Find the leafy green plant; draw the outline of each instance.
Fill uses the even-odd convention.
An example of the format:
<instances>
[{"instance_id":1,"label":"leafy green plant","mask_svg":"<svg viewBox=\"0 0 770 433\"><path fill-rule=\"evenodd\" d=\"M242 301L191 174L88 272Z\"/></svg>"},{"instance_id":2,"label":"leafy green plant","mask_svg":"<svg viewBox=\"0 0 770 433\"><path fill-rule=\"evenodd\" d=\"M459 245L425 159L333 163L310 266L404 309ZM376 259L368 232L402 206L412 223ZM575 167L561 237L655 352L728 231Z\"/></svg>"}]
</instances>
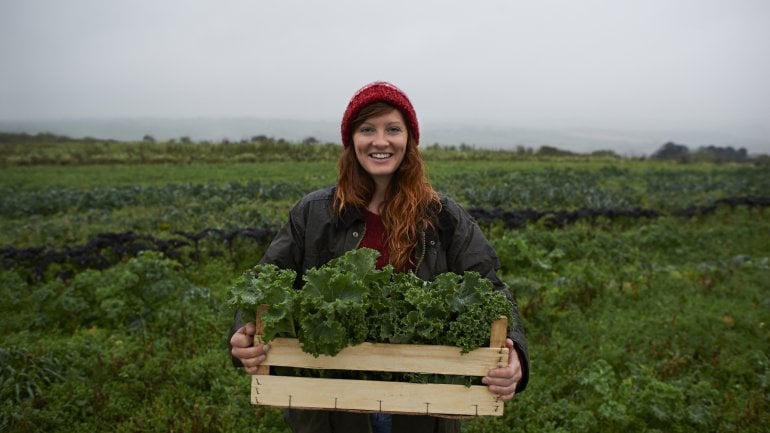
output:
<instances>
[{"instance_id":1,"label":"leafy green plant","mask_svg":"<svg viewBox=\"0 0 770 433\"><path fill-rule=\"evenodd\" d=\"M306 271L303 289L295 292L292 284L296 276L293 271L279 269L273 265L261 265L243 275L232 288L230 303L241 310L254 311L259 305L268 304L269 310L262 315L264 328L264 341L268 342L277 336L297 337L302 345L303 350L314 355L335 355L345 347L366 341L394 343L425 343L458 346L463 353L483 346L489 340L489 329L492 322L502 316L510 316L511 304L503 293L494 289L490 281L473 272L458 275L453 273L440 274L433 282L422 281L412 273L394 273L391 265L379 270L374 267L379 253L371 249L363 248L350 251L323 266Z\"/></svg>"},{"instance_id":2,"label":"leafy green plant","mask_svg":"<svg viewBox=\"0 0 770 433\"><path fill-rule=\"evenodd\" d=\"M260 316L264 326L263 335L263 341L267 342L271 341L277 336L297 337L294 320L294 310L295 294L292 288L296 275L294 271L281 269L271 264L259 264L250 271L243 273L230 290L230 304L240 307L242 316L248 320L254 320L256 309L260 306L264 305L272 307L262 311Z\"/></svg>"},{"instance_id":3,"label":"leafy green plant","mask_svg":"<svg viewBox=\"0 0 770 433\"><path fill-rule=\"evenodd\" d=\"M383 284L383 278L388 278L392 272L392 266L380 272L374 266L379 253L370 249L352 250L321 267L308 270L304 276L305 283L302 290L297 293L299 307L297 316L301 330L299 337L303 350L316 356L323 354L334 355L347 346L359 344L365 341L368 333L367 318L367 303L372 285Z\"/></svg>"}]
</instances>

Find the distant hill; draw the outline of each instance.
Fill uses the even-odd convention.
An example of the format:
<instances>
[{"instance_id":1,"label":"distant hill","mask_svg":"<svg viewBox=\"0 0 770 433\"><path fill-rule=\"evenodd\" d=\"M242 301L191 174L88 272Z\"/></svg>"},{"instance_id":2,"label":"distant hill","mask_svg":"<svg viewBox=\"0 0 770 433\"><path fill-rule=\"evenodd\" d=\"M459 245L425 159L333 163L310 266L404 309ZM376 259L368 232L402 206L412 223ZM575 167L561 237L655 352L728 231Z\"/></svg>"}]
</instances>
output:
<instances>
[{"instance_id":1,"label":"distant hill","mask_svg":"<svg viewBox=\"0 0 770 433\"><path fill-rule=\"evenodd\" d=\"M455 123L421 120L422 144L465 145L479 148L514 149L520 146L534 148L549 146L579 153L610 150L622 156L652 155L662 144L669 142L683 143L691 148L710 146L744 148L751 154L770 153L770 132L757 128L740 131L628 131L584 128L558 129L465 125ZM35 134L45 132L77 138L90 137L128 141L140 141L146 134L160 140L188 137L195 141L220 141L224 139L235 141L260 135L299 142L311 137L321 142L340 142L338 121L243 118L118 118L109 119L0 120L0 131Z\"/></svg>"}]
</instances>

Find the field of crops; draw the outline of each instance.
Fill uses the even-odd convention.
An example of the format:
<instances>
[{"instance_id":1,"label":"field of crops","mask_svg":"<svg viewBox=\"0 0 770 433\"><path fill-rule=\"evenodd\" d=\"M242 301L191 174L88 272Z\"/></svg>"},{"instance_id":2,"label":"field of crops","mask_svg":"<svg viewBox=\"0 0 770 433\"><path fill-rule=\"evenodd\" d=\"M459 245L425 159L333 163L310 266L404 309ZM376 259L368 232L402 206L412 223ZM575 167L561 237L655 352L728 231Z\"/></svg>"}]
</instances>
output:
<instances>
[{"instance_id":1,"label":"field of crops","mask_svg":"<svg viewBox=\"0 0 770 433\"><path fill-rule=\"evenodd\" d=\"M758 165L666 164L658 162L592 158L524 159L487 153L426 151L433 186L459 201L476 217L502 259L501 275L518 298L529 341L532 366L529 388L507 405L505 417L464 420L463 432L596 432L601 431L766 432L770 417L770 167ZM243 271L255 265L292 204L304 193L335 182L335 159L330 145L305 145L305 150L318 158L261 158L257 147L248 149L250 158L192 160L184 157L185 145L172 148L173 158L144 162L109 152L110 147L89 142L110 164L67 157L34 160L23 155L52 155L54 145L4 148L0 200L0 431L91 432L95 431L288 432L278 411L249 405L249 376L232 368L226 342L233 311L226 304L228 289ZM162 144L144 144L141 149L149 154ZM126 144L114 148L129 152Z\"/></svg>"}]
</instances>

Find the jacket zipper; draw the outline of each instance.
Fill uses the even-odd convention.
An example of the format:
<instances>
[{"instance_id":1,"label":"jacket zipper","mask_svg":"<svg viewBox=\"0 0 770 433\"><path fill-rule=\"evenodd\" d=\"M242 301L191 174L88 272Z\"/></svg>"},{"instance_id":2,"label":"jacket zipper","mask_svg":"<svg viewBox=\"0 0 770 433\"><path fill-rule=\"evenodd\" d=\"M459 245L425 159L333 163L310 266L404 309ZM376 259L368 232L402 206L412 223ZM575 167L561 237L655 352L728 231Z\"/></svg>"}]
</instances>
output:
<instances>
[{"instance_id":1,"label":"jacket zipper","mask_svg":"<svg viewBox=\"0 0 770 433\"><path fill-rule=\"evenodd\" d=\"M421 252L415 264L415 269L414 267L415 272L418 270L423 260L426 253L426 237L425 232L423 229L420 233L421 246L422 246Z\"/></svg>"},{"instance_id":2,"label":"jacket zipper","mask_svg":"<svg viewBox=\"0 0 770 433\"><path fill-rule=\"evenodd\" d=\"M357 241L355 249L357 249L360 247L360 243L363 241L366 230L366 224L363 224L363 228L360 232L358 241Z\"/></svg>"}]
</instances>

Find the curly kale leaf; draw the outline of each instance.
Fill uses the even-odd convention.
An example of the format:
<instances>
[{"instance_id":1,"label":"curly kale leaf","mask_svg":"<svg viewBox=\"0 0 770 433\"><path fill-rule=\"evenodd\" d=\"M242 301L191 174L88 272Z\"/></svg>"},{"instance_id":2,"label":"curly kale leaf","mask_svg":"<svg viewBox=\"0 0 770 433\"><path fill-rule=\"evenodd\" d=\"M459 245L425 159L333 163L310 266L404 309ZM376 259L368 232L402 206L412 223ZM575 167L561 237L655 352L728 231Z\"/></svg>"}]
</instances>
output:
<instances>
[{"instance_id":1,"label":"curly kale leaf","mask_svg":"<svg viewBox=\"0 0 770 433\"><path fill-rule=\"evenodd\" d=\"M370 293L369 340L378 342L440 344L460 347L463 353L488 344L491 323L502 316L511 316L511 304L502 292L495 290L491 282L476 272L468 272L463 275L452 273L439 274L432 282L425 282L411 272L393 275L390 285L380 286L377 292Z\"/></svg>"},{"instance_id":2,"label":"curly kale leaf","mask_svg":"<svg viewBox=\"0 0 770 433\"><path fill-rule=\"evenodd\" d=\"M404 297L411 310L404 318L402 322L403 329L411 333L418 342L429 343L433 343L443 335L446 327L451 318L451 312L447 301L442 292L435 290L431 290L430 284L423 284L410 287L405 290Z\"/></svg>"},{"instance_id":3,"label":"curly kale leaf","mask_svg":"<svg viewBox=\"0 0 770 433\"><path fill-rule=\"evenodd\" d=\"M405 311L410 311L403 295L406 290L416 284L424 284L424 282L411 273L395 273L391 272L389 280L379 282L370 286L368 313L367 319L369 330L368 340L373 342L406 343L411 341L411 334L407 335L399 331L402 327L401 322Z\"/></svg>"},{"instance_id":4,"label":"curly kale leaf","mask_svg":"<svg viewBox=\"0 0 770 433\"><path fill-rule=\"evenodd\" d=\"M491 290L478 293L479 302L472 304L467 304L465 310L460 314L449 325L447 336L451 344L461 348L461 352L465 353L488 344L490 336L490 324L502 316L508 317L510 324L511 314L511 304L503 292Z\"/></svg>"},{"instance_id":5,"label":"curly kale leaf","mask_svg":"<svg viewBox=\"0 0 770 433\"><path fill-rule=\"evenodd\" d=\"M466 272L462 277L461 283L457 285L455 296L449 301L453 312L460 314L464 312L470 307L482 304L484 294L494 291L491 281L482 277L478 272Z\"/></svg>"},{"instance_id":6,"label":"curly kale leaf","mask_svg":"<svg viewBox=\"0 0 770 433\"><path fill-rule=\"evenodd\" d=\"M252 320L258 305L269 305L268 309L261 314L261 319L264 327L263 336L263 341L268 342L279 336L296 337L293 312L296 292L293 288L293 283L297 273L291 270L281 269L271 264L261 264L256 266L250 271L245 272L231 289L231 296L229 303L239 309L247 320Z\"/></svg>"},{"instance_id":7,"label":"curly kale leaf","mask_svg":"<svg viewBox=\"0 0 770 433\"><path fill-rule=\"evenodd\" d=\"M451 315L447 296L452 296L453 292L447 290L445 294L438 290L434 290L433 285L419 278L413 272L393 274L390 284L381 286L379 291L370 293L370 312L369 316L370 337L371 341L404 344L411 343L434 344L446 332ZM452 282L457 275L442 278ZM453 282L448 286L455 287Z\"/></svg>"},{"instance_id":8,"label":"curly kale leaf","mask_svg":"<svg viewBox=\"0 0 770 433\"><path fill-rule=\"evenodd\" d=\"M303 350L316 356L323 354L333 356L345 347L362 343L368 335L367 316L368 301L370 288L388 282L392 274L391 266L381 271L374 268L379 252L365 248L351 251L321 267L308 270L304 276L305 285L299 293L300 340L303 346Z\"/></svg>"}]
</instances>

